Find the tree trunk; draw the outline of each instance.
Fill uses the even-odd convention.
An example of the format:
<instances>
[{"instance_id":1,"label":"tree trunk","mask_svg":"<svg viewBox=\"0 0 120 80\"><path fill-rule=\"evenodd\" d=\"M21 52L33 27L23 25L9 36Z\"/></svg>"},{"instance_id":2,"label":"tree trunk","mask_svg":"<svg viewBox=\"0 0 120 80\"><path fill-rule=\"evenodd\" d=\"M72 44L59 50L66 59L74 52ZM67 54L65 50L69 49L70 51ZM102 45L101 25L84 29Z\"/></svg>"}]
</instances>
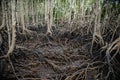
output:
<instances>
[{"instance_id":1,"label":"tree trunk","mask_svg":"<svg viewBox=\"0 0 120 80\"><path fill-rule=\"evenodd\" d=\"M3 25L0 26L0 30L4 27L5 23L5 2L6 1L2 0L2 23L1 24Z\"/></svg>"},{"instance_id":2,"label":"tree trunk","mask_svg":"<svg viewBox=\"0 0 120 80\"><path fill-rule=\"evenodd\" d=\"M47 14L45 19L47 19L47 34L48 34L52 35L51 28L52 30L53 17L53 0L48 0L47 3L49 4L46 5L47 7ZM48 5L49 6L47 6L47 5ZM45 14L46 14L46 13L45 12Z\"/></svg>"},{"instance_id":3,"label":"tree trunk","mask_svg":"<svg viewBox=\"0 0 120 80\"><path fill-rule=\"evenodd\" d=\"M15 0L11 0L12 6L11 4L12 14L12 24L11 29L12 27L12 33L11 38L12 36L10 46L7 54L6 57L9 57L12 53L14 49L16 40L16 27L15 29L16 25L16 18L15 14L16 12L16 8L15 4L16 4Z\"/></svg>"},{"instance_id":4,"label":"tree trunk","mask_svg":"<svg viewBox=\"0 0 120 80\"><path fill-rule=\"evenodd\" d=\"M22 32L25 33L25 28L26 30L25 26L24 15L24 9L23 5L24 7L23 2L25 0L20 0L20 8L21 10L20 11L21 15L20 13L21 17L21 20Z\"/></svg>"},{"instance_id":5,"label":"tree trunk","mask_svg":"<svg viewBox=\"0 0 120 80\"><path fill-rule=\"evenodd\" d=\"M34 0L32 0L32 6L31 4L32 8L32 24L35 24L35 19L34 15L35 17L34 6Z\"/></svg>"}]
</instances>

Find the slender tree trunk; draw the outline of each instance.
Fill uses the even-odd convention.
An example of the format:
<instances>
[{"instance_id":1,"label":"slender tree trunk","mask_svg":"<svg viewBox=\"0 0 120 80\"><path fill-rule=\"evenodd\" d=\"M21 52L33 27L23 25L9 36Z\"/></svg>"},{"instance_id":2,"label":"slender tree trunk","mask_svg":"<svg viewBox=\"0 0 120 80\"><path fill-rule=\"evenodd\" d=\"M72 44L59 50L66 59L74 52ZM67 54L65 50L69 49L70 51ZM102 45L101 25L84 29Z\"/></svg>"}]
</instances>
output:
<instances>
[{"instance_id":1,"label":"slender tree trunk","mask_svg":"<svg viewBox=\"0 0 120 80\"><path fill-rule=\"evenodd\" d=\"M16 27L15 29L16 25L16 14L15 16L16 12L16 8L15 4L16 4L15 0L11 0L12 6L11 4L12 14L12 27L11 25L12 30L11 41L9 49L7 54L6 57L9 57L12 53L14 49L16 40Z\"/></svg>"},{"instance_id":2,"label":"slender tree trunk","mask_svg":"<svg viewBox=\"0 0 120 80\"><path fill-rule=\"evenodd\" d=\"M76 13L77 15L76 6L76 0L73 0L73 6L74 14L73 19L76 19Z\"/></svg>"},{"instance_id":3,"label":"slender tree trunk","mask_svg":"<svg viewBox=\"0 0 120 80\"><path fill-rule=\"evenodd\" d=\"M8 46L10 49L11 41L11 30L9 24L9 16L8 18L9 12L8 6L7 3L5 7L7 10L5 11L6 19L6 24L8 36Z\"/></svg>"},{"instance_id":4,"label":"slender tree trunk","mask_svg":"<svg viewBox=\"0 0 120 80\"><path fill-rule=\"evenodd\" d=\"M26 30L25 26L25 22L24 17L25 14L24 13L24 8L23 1L25 0L20 0L20 7L21 11L20 9L21 20L22 32L25 33L25 28Z\"/></svg>"},{"instance_id":5,"label":"slender tree trunk","mask_svg":"<svg viewBox=\"0 0 120 80\"><path fill-rule=\"evenodd\" d=\"M98 1L95 2L95 7L96 7L94 11L95 16L94 25L93 39L92 40L91 50L90 51L92 55L92 49L95 41L98 40L100 42L96 42L100 44L100 45L104 45L104 41L101 33L101 22L100 24L101 17L101 9L100 2Z\"/></svg>"},{"instance_id":6,"label":"slender tree trunk","mask_svg":"<svg viewBox=\"0 0 120 80\"><path fill-rule=\"evenodd\" d=\"M80 10L81 6L80 4L81 2L82 1L78 0L78 12L77 17L79 21L80 15L80 14L81 8Z\"/></svg>"},{"instance_id":7,"label":"slender tree trunk","mask_svg":"<svg viewBox=\"0 0 120 80\"><path fill-rule=\"evenodd\" d=\"M53 0L50 0L46 1L45 0L45 9L48 9L46 10L45 11L45 19L47 22L47 34L52 35L51 28L52 30L53 17ZM47 5L46 3L47 2Z\"/></svg>"},{"instance_id":8,"label":"slender tree trunk","mask_svg":"<svg viewBox=\"0 0 120 80\"><path fill-rule=\"evenodd\" d=\"M45 0L44 5L45 3L45 18L44 21L45 19L45 24L46 24L48 17L48 2L49 1Z\"/></svg>"},{"instance_id":9,"label":"slender tree trunk","mask_svg":"<svg viewBox=\"0 0 120 80\"><path fill-rule=\"evenodd\" d=\"M17 7L16 14L16 21L17 25L16 23L17 27L17 30L19 33L20 29L19 31L20 25L20 10L19 12L20 8L20 4L19 6L20 2L19 1L15 2L17 3L16 9Z\"/></svg>"},{"instance_id":10,"label":"slender tree trunk","mask_svg":"<svg viewBox=\"0 0 120 80\"><path fill-rule=\"evenodd\" d=\"M39 7L40 3L39 5L39 0L37 0L36 3L36 8L37 6L36 13L36 21L37 25L36 25L38 28L39 20Z\"/></svg>"},{"instance_id":11,"label":"slender tree trunk","mask_svg":"<svg viewBox=\"0 0 120 80\"><path fill-rule=\"evenodd\" d=\"M0 30L4 27L5 23L5 2L6 1L2 0L2 25L0 26Z\"/></svg>"},{"instance_id":12,"label":"slender tree trunk","mask_svg":"<svg viewBox=\"0 0 120 80\"><path fill-rule=\"evenodd\" d=\"M32 8L32 24L36 23L35 22L35 18L34 15L35 17L34 6L34 0L32 0L32 6L31 4Z\"/></svg>"},{"instance_id":13,"label":"slender tree trunk","mask_svg":"<svg viewBox=\"0 0 120 80\"><path fill-rule=\"evenodd\" d=\"M53 22L53 0L51 0L50 3L50 12L49 10L50 18L50 30L52 28Z\"/></svg>"},{"instance_id":14,"label":"slender tree trunk","mask_svg":"<svg viewBox=\"0 0 120 80\"><path fill-rule=\"evenodd\" d=\"M69 14L68 17L69 17L68 20L69 25L71 23L72 11L71 4L71 0L68 0L69 9L68 14Z\"/></svg>"},{"instance_id":15,"label":"slender tree trunk","mask_svg":"<svg viewBox=\"0 0 120 80\"><path fill-rule=\"evenodd\" d=\"M83 0L81 4L81 17L80 17L83 25L85 21L85 0Z\"/></svg>"},{"instance_id":16,"label":"slender tree trunk","mask_svg":"<svg viewBox=\"0 0 120 80\"><path fill-rule=\"evenodd\" d=\"M25 0L25 13L26 11L25 16L25 21L27 27L29 24L29 11L28 4L28 0Z\"/></svg>"}]
</instances>

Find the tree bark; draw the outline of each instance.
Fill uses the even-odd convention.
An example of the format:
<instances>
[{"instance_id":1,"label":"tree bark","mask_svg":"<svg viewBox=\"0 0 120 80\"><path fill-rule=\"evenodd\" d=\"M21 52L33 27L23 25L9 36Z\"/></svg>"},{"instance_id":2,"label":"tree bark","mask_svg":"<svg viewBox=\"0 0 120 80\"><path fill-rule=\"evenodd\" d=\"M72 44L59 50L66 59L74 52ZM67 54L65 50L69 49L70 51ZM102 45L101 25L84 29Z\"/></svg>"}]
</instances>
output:
<instances>
[{"instance_id":1,"label":"tree bark","mask_svg":"<svg viewBox=\"0 0 120 80\"><path fill-rule=\"evenodd\" d=\"M21 17L21 20L22 32L25 33L25 28L26 30L25 26L24 13L24 9L23 5L24 7L23 2L25 0L20 0L20 8L21 10L20 11L21 15L20 13Z\"/></svg>"},{"instance_id":2,"label":"tree bark","mask_svg":"<svg viewBox=\"0 0 120 80\"><path fill-rule=\"evenodd\" d=\"M12 34L11 38L12 36L10 46L8 51L5 57L9 57L12 53L14 49L16 40L16 27L15 29L16 25L16 15L15 17L16 12L16 8L15 4L16 4L15 0L11 0L12 6L11 4L12 14L12 27L11 25L12 30Z\"/></svg>"},{"instance_id":3,"label":"tree bark","mask_svg":"<svg viewBox=\"0 0 120 80\"><path fill-rule=\"evenodd\" d=\"M2 0L2 25L0 26L0 30L4 27L5 23L5 2L6 1Z\"/></svg>"}]
</instances>

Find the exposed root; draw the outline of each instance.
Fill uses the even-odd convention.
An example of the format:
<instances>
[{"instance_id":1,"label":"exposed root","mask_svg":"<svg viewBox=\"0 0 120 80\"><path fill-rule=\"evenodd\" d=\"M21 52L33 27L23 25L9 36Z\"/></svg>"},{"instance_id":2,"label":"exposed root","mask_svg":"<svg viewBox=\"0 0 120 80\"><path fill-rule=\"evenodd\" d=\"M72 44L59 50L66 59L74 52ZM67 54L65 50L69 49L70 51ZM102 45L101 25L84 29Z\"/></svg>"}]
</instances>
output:
<instances>
[{"instance_id":1,"label":"exposed root","mask_svg":"<svg viewBox=\"0 0 120 80\"><path fill-rule=\"evenodd\" d=\"M61 73L61 70L59 66L58 66L50 60L45 59L47 60L46 61L53 69L59 73L60 71Z\"/></svg>"},{"instance_id":2,"label":"exposed root","mask_svg":"<svg viewBox=\"0 0 120 80\"><path fill-rule=\"evenodd\" d=\"M17 75L14 68L13 64L9 56L8 58L9 62L12 68L14 74L17 80L20 80Z\"/></svg>"}]
</instances>

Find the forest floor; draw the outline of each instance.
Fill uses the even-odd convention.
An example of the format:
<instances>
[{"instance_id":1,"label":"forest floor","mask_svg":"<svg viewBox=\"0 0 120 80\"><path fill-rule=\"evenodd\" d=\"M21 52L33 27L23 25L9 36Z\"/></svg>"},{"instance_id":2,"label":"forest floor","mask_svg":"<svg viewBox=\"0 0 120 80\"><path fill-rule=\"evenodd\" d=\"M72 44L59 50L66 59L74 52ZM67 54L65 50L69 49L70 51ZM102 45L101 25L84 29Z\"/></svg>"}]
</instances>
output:
<instances>
[{"instance_id":1,"label":"forest floor","mask_svg":"<svg viewBox=\"0 0 120 80\"><path fill-rule=\"evenodd\" d=\"M22 80L95 80L95 77L96 79L98 73L98 69L102 63L99 61L95 61L96 59L96 57L92 57L90 52L92 36L88 35L81 35L79 31L75 30L71 31L57 30L53 31L53 35L51 36L45 34L45 30L37 31L38 32L35 31L31 33L29 33L30 35L23 36L22 34L17 37L16 47L14 51L14 56L11 57L11 61L12 61L15 72L18 78ZM6 71L8 73L4 75L6 78L6 75L9 80L16 80L15 78L15 74L13 74L13 71L9 64Z\"/></svg>"}]
</instances>

